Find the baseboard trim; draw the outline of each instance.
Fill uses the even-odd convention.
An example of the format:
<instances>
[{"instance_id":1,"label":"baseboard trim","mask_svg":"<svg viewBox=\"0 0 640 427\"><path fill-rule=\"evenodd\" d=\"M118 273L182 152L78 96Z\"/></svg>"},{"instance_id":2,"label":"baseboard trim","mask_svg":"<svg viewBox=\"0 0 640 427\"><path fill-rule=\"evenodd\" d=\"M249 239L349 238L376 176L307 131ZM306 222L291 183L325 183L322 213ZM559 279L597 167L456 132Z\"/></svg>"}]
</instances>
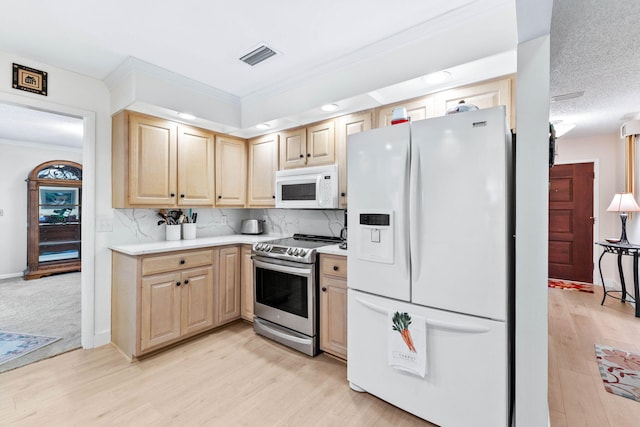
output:
<instances>
[{"instance_id":1,"label":"baseboard trim","mask_svg":"<svg viewBox=\"0 0 640 427\"><path fill-rule=\"evenodd\" d=\"M23 273L21 272L17 273L13 273L2 275L0 275L0 280L7 279L9 279L23 276Z\"/></svg>"}]
</instances>

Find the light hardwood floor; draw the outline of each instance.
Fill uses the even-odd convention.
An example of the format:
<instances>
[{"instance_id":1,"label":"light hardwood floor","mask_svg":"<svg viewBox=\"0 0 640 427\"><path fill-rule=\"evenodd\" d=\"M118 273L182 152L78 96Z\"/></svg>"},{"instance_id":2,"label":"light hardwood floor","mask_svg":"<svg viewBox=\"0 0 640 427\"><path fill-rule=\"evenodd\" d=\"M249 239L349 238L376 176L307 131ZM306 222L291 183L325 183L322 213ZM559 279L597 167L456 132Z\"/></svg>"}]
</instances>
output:
<instances>
[{"instance_id":1,"label":"light hardwood floor","mask_svg":"<svg viewBox=\"0 0 640 427\"><path fill-rule=\"evenodd\" d=\"M255 335L247 323L237 323L141 361L129 364L115 348L107 346L92 350L77 350L18 369L0 374L0 425L30 425L181 426L201 425L222 426L427 426L431 425L372 396L351 391L346 382L346 364L325 355L310 358ZM549 289L549 404L552 427L571 426L623 427L640 425L640 403L611 394L604 390L595 359L594 344L598 343L640 353L640 319L634 317L632 307L609 298L601 308L601 289L597 287L595 294L555 289Z\"/></svg>"},{"instance_id":2,"label":"light hardwood floor","mask_svg":"<svg viewBox=\"0 0 640 427\"><path fill-rule=\"evenodd\" d=\"M346 364L323 354L313 359L255 335L248 323L239 322L141 361L130 363L111 345L91 350L78 350L15 370L0 374L0 425L131 426L379 426L430 426L430 424L370 395L349 390L346 380Z\"/></svg>"},{"instance_id":3,"label":"light hardwood floor","mask_svg":"<svg viewBox=\"0 0 640 427\"><path fill-rule=\"evenodd\" d=\"M640 403L606 392L601 379L595 357L594 344L608 345L627 351L640 353L640 318L634 317L634 308L630 305L611 298L606 299L604 306L600 306L602 295L602 288L597 286L594 294L558 289L549 289L549 407L552 427L572 426L623 427L640 426Z\"/></svg>"}]
</instances>

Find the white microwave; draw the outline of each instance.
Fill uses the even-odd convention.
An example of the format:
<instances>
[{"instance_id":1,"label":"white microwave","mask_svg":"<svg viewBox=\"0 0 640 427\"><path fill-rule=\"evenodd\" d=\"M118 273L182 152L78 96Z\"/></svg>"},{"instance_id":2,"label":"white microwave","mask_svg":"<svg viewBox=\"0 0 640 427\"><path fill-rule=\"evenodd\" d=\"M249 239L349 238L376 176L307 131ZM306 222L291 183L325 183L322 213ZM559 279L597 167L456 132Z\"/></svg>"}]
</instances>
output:
<instances>
[{"instance_id":1,"label":"white microwave","mask_svg":"<svg viewBox=\"0 0 640 427\"><path fill-rule=\"evenodd\" d=\"M275 183L276 189L276 208L319 209L336 209L339 207L338 186L338 172L337 165L333 165L319 166L276 171Z\"/></svg>"}]
</instances>

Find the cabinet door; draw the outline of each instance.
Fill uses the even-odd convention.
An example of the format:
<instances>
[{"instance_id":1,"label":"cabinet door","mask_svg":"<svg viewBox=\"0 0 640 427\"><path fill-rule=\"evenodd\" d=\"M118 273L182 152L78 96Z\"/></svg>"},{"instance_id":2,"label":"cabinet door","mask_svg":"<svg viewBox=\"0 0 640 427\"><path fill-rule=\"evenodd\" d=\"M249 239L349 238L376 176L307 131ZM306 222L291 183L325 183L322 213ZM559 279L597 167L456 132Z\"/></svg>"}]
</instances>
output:
<instances>
[{"instance_id":1,"label":"cabinet door","mask_svg":"<svg viewBox=\"0 0 640 427\"><path fill-rule=\"evenodd\" d=\"M372 114L370 110L365 112L343 116L337 119L336 140L336 148L339 178L339 186L340 208L347 208L347 144L348 136L352 134L370 130L372 125Z\"/></svg>"},{"instance_id":2,"label":"cabinet door","mask_svg":"<svg viewBox=\"0 0 640 427\"><path fill-rule=\"evenodd\" d=\"M334 121L330 120L307 128L307 159L306 166L315 166L335 163L335 130Z\"/></svg>"},{"instance_id":3,"label":"cabinet door","mask_svg":"<svg viewBox=\"0 0 640 427\"><path fill-rule=\"evenodd\" d=\"M448 109L454 106L463 100L467 103L475 105L479 108L487 108L502 105L506 105L507 114L507 118L510 128L515 128L515 122L512 116L511 99L511 79L507 78L469 86L449 90L436 94L435 109L437 115L444 115Z\"/></svg>"},{"instance_id":4,"label":"cabinet door","mask_svg":"<svg viewBox=\"0 0 640 427\"><path fill-rule=\"evenodd\" d=\"M181 331L182 335L189 334L207 329L213 326L213 314L214 292L213 267L197 268L182 272L181 301Z\"/></svg>"},{"instance_id":5,"label":"cabinet door","mask_svg":"<svg viewBox=\"0 0 640 427\"><path fill-rule=\"evenodd\" d=\"M181 308L180 295L182 281L180 273L170 273L144 277L141 284L140 317L140 352L172 341L180 337L181 330L180 325L181 318L180 313Z\"/></svg>"},{"instance_id":6,"label":"cabinet door","mask_svg":"<svg viewBox=\"0 0 640 427\"><path fill-rule=\"evenodd\" d=\"M241 264L240 255L240 247L227 247L219 249L219 256L218 303L218 323L221 324L229 322L240 317L240 268Z\"/></svg>"},{"instance_id":7,"label":"cabinet door","mask_svg":"<svg viewBox=\"0 0 640 427\"><path fill-rule=\"evenodd\" d=\"M131 205L171 206L176 204L176 186L177 126L171 122L146 116L131 114L129 121L129 165L128 170L129 176L128 187L129 193L128 200Z\"/></svg>"},{"instance_id":8,"label":"cabinet door","mask_svg":"<svg viewBox=\"0 0 640 427\"><path fill-rule=\"evenodd\" d=\"M248 189L248 207L275 207L275 173L278 169L278 134L272 134L250 140L249 143L248 176L249 180Z\"/></svg>"},{"instance_id":9,"label":"cabinet door","mask_svg":"<svg viewBox=\"0 0 640 427\"><path fill-rule=\"evenodd\" d=\"M280 167L283 169L287 169L301 167L305 166L307 153L306 148L306 129L304 128L284 131L280 133L280 140L281 144L280 149Z\"/></svg>"},{"instance_id":10,"label":"cabinet door","mask_svg":"<svg viewBox=\"0 0 640 427\"><path fill-rule=\"evenodd\" d=\"M391 125L393 109L401 107L406 108L408 117L414 122L435 116L434 112L433 97L429 96L412 101L399 103L383 107L378 109L378 115L377 128Z\"/></svg>"},{"instance_id":11,"label":"cabinet door","mask_svg":"<svg viewBox=\"0 0 640 427\"><path fill-rule=\"evenodd\" d=\"M246 144L246 140L232 138L218 135L216 139L216 206L225 206L244 207L246 202L246 187L247 165Z\"/></svg>"},{"instance_id":12,"label":"cabinet door","mask_svg":"<svg viewBox=\"0 0 640 427\"><path fill-rule=\"evenodd\" d=\"M214 134L205 131L181 125L178 129L178 165L177 170L178 176L177 181L178 185L177 204L183 206L212 206L214 202Z\"/></svg>"},{"instance_id":13,"label":"cabinet door","mask_svg":"<svg viewBox=\"0 0 640 427\"><path fill-rule=\"evenodd\" d=\"M254 305L254 286L253 263L251 257L251 245L243 245L241 249L241 267L242 271L241 280L241 317L246 320L253 321Z\"/></svg>"},{"instance_id":14,"label":"cabinet door","mask_svg":"<svg viewBox=\"0 0 640 427\"><path fill-rule=\"evenodd\" d=\"M345 280L326 276L321 276L320 309L320 348L325 351L346 360L347 356L347 288Z\"/></svg>"}]
</instances>

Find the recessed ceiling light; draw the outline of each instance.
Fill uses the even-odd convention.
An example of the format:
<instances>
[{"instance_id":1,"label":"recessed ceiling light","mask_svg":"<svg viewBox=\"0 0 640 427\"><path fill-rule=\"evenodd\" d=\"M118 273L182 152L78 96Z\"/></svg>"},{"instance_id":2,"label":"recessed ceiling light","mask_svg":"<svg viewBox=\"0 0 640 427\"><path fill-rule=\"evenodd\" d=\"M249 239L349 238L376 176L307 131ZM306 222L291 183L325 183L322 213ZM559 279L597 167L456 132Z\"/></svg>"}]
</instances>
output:
<instances>
[{"instance_id":1,"label":"recessed ceiling light","mask_svg":"<svg viewBox=\"0 0 640 427\"><path fill-rule=\"evenodd\" d=\"M331 112L336 111L339 107L339 105L337 104L326 104L322 106L321 109L326 112Z\"/></svg>"},{"instance_id":2,"label":"recessed ceiling light","mask_svg":"<svg viewBox=\"0 0 640 427\"><path fill-rule=\"evenodd\" d=\"M424 76L423 79L424 83L431 85L433 85L441 83L448 79L450 76L451 78L451 73L447 71L440 71Z\"/></svg>"},{"instance_id":3,"label":"recessed ceiling light","mask_svg":"<svg viewBox=\"0 0 640 427\"><path fill-rule=\"evenodd\" d=\"M179 114L178 112L178 116L186 120L194 120L196 117L194 115L187 113L180 112Z\"/></svg>"},{"instance_id":4,"label":"recessed ceiling light","mask_svg":"<svg viewBox=\"0 0 640 427\"><path fill-rule=\"evenodd\" d=\"M269 124L265 123L261 123L261 124L256 125L256 129L257 128L261 130L265 130L270 128L271 126Z\"/></svg>"}]
</instances>

